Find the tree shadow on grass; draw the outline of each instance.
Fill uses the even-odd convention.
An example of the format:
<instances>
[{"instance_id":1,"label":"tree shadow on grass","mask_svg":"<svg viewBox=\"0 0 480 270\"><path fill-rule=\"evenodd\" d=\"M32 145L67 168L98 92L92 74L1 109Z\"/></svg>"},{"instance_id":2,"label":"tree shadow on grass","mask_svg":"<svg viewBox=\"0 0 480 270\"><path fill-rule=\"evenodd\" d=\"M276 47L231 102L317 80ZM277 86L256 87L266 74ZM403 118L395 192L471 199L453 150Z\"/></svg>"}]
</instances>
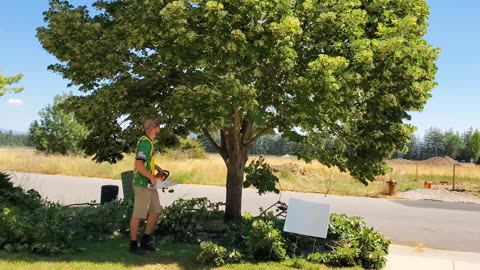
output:
<instances>
[{"instance_id":1,"label":"tree shadow on grass","mask_svg":"<svg viewBox=\"0 0 480 270\"><path fill-rule=\"evenodd\" d=\"M4 251L0 251L0 259L10 262L15 261L28 264L32 263L53 263L52 267L54 268L56 263L72 263L72 269L75 269L74 263L112 264L117 265L121 268L141 267L145 266L149 269L161 269L162 265L166 266L170 269L174 269L173 265L183 270L198 269L213 269L213 267L203 265L195 261L200 251L200 247L197 245L177 243L158 245L159 251L149 253L141 256L128 253L128 239L115 239L92 243L87 243L80 246L87 248L85 252L77 252L48 256L42 256L25 252L19 253L9 253ZM152 266L152 268L146 266Z\"/></svg>"}]
</instances>

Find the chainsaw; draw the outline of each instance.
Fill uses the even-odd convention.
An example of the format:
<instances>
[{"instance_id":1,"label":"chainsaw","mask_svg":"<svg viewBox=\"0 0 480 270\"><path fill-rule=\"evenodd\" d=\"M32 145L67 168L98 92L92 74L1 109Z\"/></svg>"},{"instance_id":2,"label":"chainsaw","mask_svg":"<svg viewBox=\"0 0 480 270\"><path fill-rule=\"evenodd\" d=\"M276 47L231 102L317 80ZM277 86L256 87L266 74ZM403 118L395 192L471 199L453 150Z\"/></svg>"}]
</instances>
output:
<instances>
[{"instance_id":1,"label":"chainsaw","mask_svg":"<svg viewBox=\"0 0 480 270\"><path fill-rule=\"evenodd\" d=\"M169 191L167 192L172 193L175 191L172 188L172 186L174 186L178 184L177 182L169 180L168 179L170 172L166 170L163 170L162 173L162 177L156 177L157 181L155 185L151 184L149 184L148 188L153 189L161 189L165 194L165 191Z\"/></svg>"}]
</instances>

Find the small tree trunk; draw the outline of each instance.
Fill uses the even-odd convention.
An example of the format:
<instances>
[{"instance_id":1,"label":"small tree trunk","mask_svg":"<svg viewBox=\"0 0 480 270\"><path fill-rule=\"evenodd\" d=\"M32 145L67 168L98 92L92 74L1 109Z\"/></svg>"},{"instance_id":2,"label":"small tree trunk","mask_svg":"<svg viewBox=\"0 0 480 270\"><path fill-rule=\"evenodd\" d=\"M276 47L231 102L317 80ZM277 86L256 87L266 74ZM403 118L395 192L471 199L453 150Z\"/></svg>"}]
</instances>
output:
<instances>
[{"instance_id":1,"label":"small tree trunk","mask_svg":"<svg viewBox=\"0 0 480 270\"><path fill-rule=\"evenodd\" d=\"M227 169L226 198L226 203L224 221L227 222L235 222L241 220L242 214L242 196L243 186L245 167L254 137L251 123L245 120L241 121L241 114L239 110L235 110L233 113L234 117L233 125L228 128L220 130L220 145L217 144L206 129L203 132L217 150L225 162Z\"/></svg>"},{"instance_id":2,"label":"small tree trunk","mask_svg":"<svg viewBox=\"0 0 480 270\"><path fill-rule=\"evenodd\" d=\"M226 193L226 197L225 222L235 222L241 219L242 200L242 196L244 175L245 166L246 162L246 158L242 153L238 152L239 153L232 153L228 161L226 162L227 166L227 176Z\"/></svg>"}]
</instances>

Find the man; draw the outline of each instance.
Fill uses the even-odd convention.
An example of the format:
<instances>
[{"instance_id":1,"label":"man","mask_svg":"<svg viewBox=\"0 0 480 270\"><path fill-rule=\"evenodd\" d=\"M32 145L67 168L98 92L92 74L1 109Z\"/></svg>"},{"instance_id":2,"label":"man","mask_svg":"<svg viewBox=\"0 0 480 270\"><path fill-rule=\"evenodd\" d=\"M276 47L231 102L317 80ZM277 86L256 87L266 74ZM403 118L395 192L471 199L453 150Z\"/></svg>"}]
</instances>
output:
<instances>
[{"instance_id":1,"label":"man","mask_svg":"<svg viewBox=\"0 0 480 270\"><path fill-rule=\"evenodd\" d=\"M158 217L161 211L160 203L157 189L151 189L147 187L150 184L156 185L157 178L162 180L162 169L155 164L153 152L153 140L160 132L159 122L153 119L149 119L144 122L145 135L140 138L137 144L135 166L135 170L133 182L134 196L134 208L130 224L130 234L131 242L129 252L139 255L145 254L149 251L155 251L151 235L157 222ZM147 220L145 231L139 247L137 237L140 220ZM155 170L158 172L155 176Z\"/></svg>"}]
</instances>

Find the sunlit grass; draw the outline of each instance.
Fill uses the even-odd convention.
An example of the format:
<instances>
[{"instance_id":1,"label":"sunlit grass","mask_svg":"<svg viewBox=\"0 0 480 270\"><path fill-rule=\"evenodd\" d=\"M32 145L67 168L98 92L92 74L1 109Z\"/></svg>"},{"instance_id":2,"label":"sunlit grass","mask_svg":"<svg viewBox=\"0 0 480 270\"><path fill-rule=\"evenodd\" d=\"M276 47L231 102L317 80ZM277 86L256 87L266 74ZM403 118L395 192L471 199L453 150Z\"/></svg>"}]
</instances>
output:
<instances>
[{"instance_id":1,"label":"sunlit grass","mask_svg":"<svg viewBox=\"0 0 480 270\"><path fill-rule=\"evenodd\" d=\"M392 160L387 163L393 168L392 172L378 178L367 186L354 179L347 173L341 172L334 168L330 169L317 162L308 164L293 157L288 158L267 156L266 161L276 170L276 174L280 179L280 186L282 190L304 192L323 193L327 191L327 182L332 181L332 188L329 193L334 194L360 196L380 196L387 193L386 180L393 179L398 182L396 191L403 191L423 187L423 181L435 182L446 181L451 184L453 176L453 167L418 164L414 162ZM92 161L91 157L51 155L40 154L31 149L8 149L0 149L0 170L50 174L104 178L113 179L120 179L121 172L133 169L134 155L126 155L124 159L116 164L98 163ZM225 186L226 172L225 163L218 154L209 154L206 159L172 159L160 155L156 156L157 164L171 172L171 178L181 183L190 184L212 185ZM479 192L480 180L480 167L472 164L463 164L456 167L456 184L474 192ZM248 163L256 157L251 157Z\"/></svg>"},{"instance_id":2,"label":"sunlit grass","mask_svg":"<svg viewBox=\"0 0 480 270\"><path fill-rule=\"evenodd\" d=\"M136 270L151 270L155 269L170 270L198 270L202 269L229 270L267 270L271 269L278 270L288 270L294 264L294 260L289 260L279 263L274 262L253 264L253 263L229 265L221 267L206 266L196 262L196 258L200 251L199 245L195 245L178 243L161 245L157 245L160 251L142 256L132 255L127 252L128 246L128 239L115 239L94 243L89 243L85 245L87 251L80 253L64 254L52 256L41 256L24 252L20 253L11 253L4 251L0 251L0 269L5 270L55 270L59 269L66 270L125 270L129 269ZM312 269L327 270L336 269L322 265L310 263L303 260L296 265L302 264L303 269ZM359 266L355 268L340 268L346 270L361 269Z\"/></svg>"}]
</instances>

